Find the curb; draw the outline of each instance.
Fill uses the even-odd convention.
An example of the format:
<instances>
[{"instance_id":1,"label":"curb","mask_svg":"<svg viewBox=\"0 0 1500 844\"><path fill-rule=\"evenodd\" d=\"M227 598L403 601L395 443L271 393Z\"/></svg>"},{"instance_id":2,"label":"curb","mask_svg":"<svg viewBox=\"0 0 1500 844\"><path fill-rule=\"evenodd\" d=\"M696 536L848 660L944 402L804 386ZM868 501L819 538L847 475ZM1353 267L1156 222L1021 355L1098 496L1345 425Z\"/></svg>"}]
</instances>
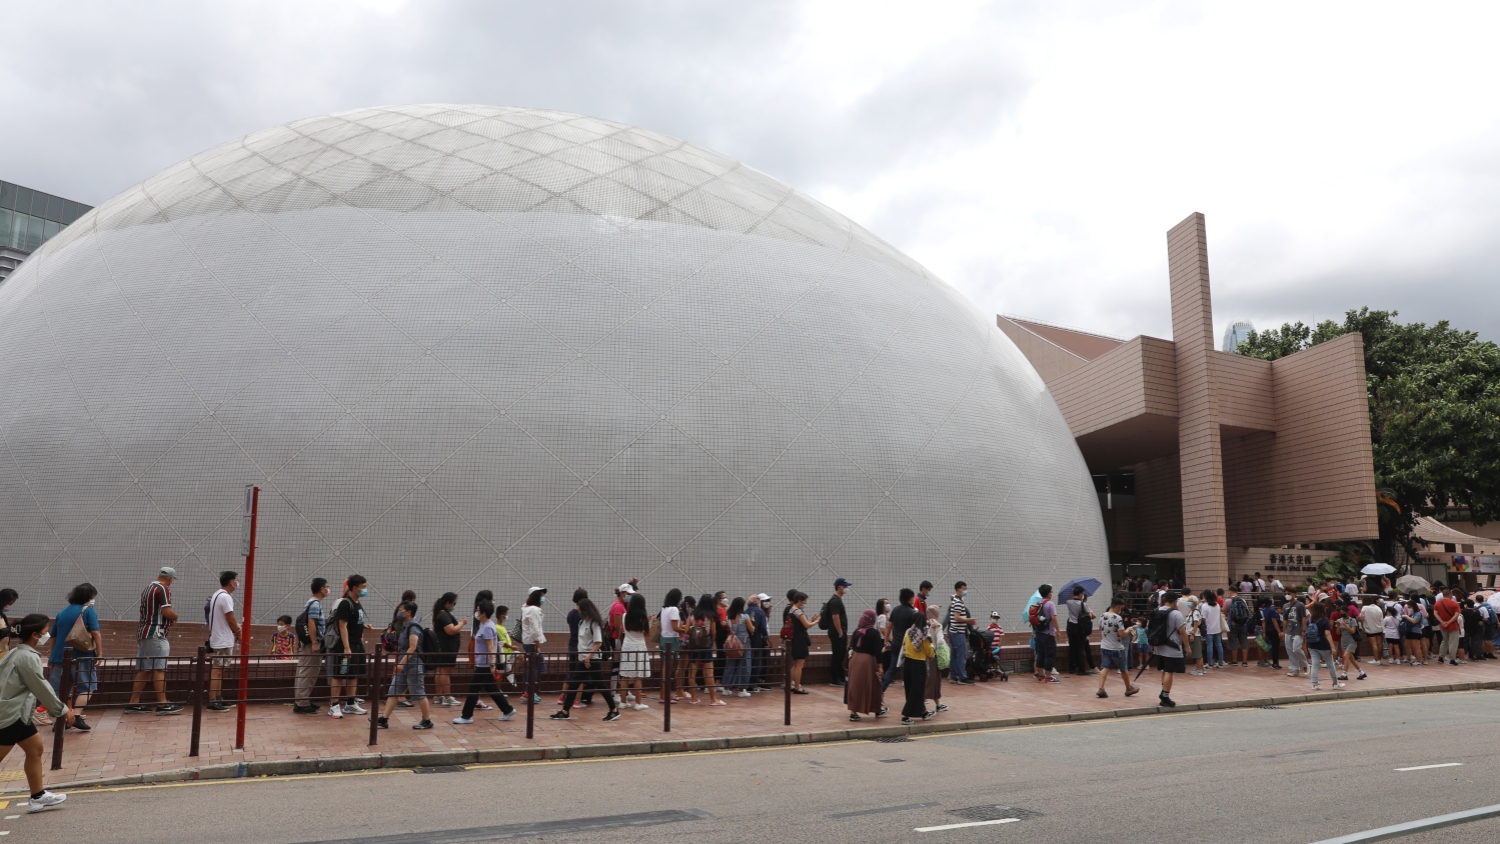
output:
<instances>
[{"instance_id":1,"label":"curb","mask_svg":"<svg viewBox=\"0 0 1500 844\"><path fill-rule=\"evenodd\" d=\"M1200 711L1214 711L1405 695L1500 689L1500 680L1424 686L1326 692L1297 695L1180 705L1176 707L1147 706L1123 709L966 721L933 721L914 724L712 738L677 739L542 747L376 754L339 757L226 763L124 776L82 780L51 786L57 789L80 789L271 776L301 775L386 769L635 756L850 741L1114 719Z\"/></svg>"}]
</instances>

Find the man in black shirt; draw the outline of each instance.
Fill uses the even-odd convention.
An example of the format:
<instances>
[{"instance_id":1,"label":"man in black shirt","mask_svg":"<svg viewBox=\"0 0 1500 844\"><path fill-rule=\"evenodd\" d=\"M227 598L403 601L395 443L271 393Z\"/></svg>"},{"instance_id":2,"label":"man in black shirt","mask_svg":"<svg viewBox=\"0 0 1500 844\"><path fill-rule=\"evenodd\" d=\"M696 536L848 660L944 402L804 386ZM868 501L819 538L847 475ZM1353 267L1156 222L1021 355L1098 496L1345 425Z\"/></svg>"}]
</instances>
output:
<instances>
[{"instance_id":1,"label":"man in black shirt","mask_svg":"<svg viewBox=\"0 0 1500 844\"><path fill-rule=\"evenodd\" d=\"M915 622L921 617L912 605L916 593L909 588L902 588L899 594L899 603L889 616L889 624L892 634L890 639L892 652L889 666L882 680L882 689L888 688L899 670L898 660L906 633Z\"/></svg>"},{"instance_id":2,"label":"man in black shirt","mask_svg":"<svg viewBox=\"0 0 1500 844\"><path fill-rule=\"evenodd\" d=\"M823 611L823 618L826 622L831 650L830 685L842 687L845 683L845 659L848 648L848 619L842 596L852 583L841 577L836 579L834 586L834 594L827 603Z\"/></svg>"}]
</instances>

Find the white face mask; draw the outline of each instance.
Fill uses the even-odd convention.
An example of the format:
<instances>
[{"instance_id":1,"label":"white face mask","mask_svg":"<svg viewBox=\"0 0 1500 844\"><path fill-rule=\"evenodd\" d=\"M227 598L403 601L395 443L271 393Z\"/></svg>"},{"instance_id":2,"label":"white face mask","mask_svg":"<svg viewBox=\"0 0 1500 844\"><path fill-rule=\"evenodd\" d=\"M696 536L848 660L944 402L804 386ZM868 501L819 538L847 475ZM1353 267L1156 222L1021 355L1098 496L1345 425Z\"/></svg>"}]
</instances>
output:
<instances>
[{"instance_id":1,"label":"white face mask","mask_svg":"<svg viewBox=\"0 0 1500 844\"><path fill-rule=\"evenodd\" d=\"M720 605L728 607L729 603L729 599L726 597L720 600Z\"/></svg>"},{"instance_id":2,"label":"white face mask","mask_svg":"<svg viewBox=\"0 0 1500 844\"><path fill-rule=\"evenodd\" d=\"M46 644L51 638L51 634L45 631L39 638L37 643L37 647L40 648Z\"/></svg>"}]
</instances>

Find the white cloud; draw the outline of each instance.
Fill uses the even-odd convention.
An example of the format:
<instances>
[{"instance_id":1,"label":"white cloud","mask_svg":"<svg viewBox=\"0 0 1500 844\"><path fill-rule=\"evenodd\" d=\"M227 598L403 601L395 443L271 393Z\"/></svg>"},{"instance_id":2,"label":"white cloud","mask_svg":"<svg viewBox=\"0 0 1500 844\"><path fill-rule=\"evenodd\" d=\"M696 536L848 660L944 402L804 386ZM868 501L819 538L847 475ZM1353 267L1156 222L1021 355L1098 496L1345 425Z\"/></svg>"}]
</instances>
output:
<instances>
[{"instance_id":1,"label":"white cloud","mask_svg":"<svg viewBox=\"0 0 1500 844\"><path fill-rule=\"evenodd\" d=\"M1332 317L1359 305L1399 309L1410 318L1444 318L1497 338L1500 202L1500 68L1489 38L1500 12L1493 5L1100 3L1096 4L696 3L503 4L373 1L345 3L11 5L0 63L0 158L6 179L96 203L174 161L229 138L297 117L378 103L453 101L548 106L637 123L714 147L806 190L890 240L960 288L981 307L1121 334L1168 334L1164 232L1192 210L1207 213L1219 324L1247 316L1260 325Z\"/></svg>"}]
</instances>

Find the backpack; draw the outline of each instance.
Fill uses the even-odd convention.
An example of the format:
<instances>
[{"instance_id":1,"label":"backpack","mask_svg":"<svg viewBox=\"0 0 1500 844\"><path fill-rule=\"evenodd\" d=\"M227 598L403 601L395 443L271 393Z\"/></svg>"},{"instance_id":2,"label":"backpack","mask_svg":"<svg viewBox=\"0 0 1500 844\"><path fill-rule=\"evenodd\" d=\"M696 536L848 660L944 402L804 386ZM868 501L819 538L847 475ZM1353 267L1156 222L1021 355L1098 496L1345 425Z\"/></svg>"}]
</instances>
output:
<instances>
[{"instance_id":1,"label":"backpack","mask_svg":"<svg viewBox=\"0 0 1500 844\"><path fill-rule=\"evenodd\" d=\"M689 628L686 639L685 648L696 651L706 651L713 648L713 638L710 634L706 625L693 624Z\"/></svg>"},{"instance_id":2,"label":"backpack","mask_svg":"<svg viewBox=\"0 0 1500 844\"><path fill-rule=\"evenodd\" d=\"M299 644L305 647L311 647L312 641L307 632L307 628L309 620L309 613L312 603L317 602L317 598L309 598L307 603L302 611L295 620L294 625L296 629L297 640Z\"/></svg>"},{"instance_id":3,"label":"backpack","mask_svg":"<svg viewBox=\"0 0 1500 844\"><path fill-rule=\"evenodd\" d=\"M1230 619L1236 626L1243 626L1249 619L1250 615L1248 604L1241 598L1237 597L1232 600L1230 608Z\"/></svg>"},{"instance_id":4,"label":"backpack","mask_svg":"<svg viewBox=\"0 0 1500 844\"><path fill-rule=\"evenodd\" d=\"M418 649L419 653L426 654L430 653L434 654L438 653L442 650L435 631L422 626Z\"/></svg>"},{"instance_id":5,"label":"backpack","mask_svg":"<svg viewBox=\"0 0 1500 844\"><path fill-rule=\"evenodd\" d=\"M738 660L744 657L744 646L738 635L731 631L725 641L725 649L726 657L730 660Z\"/></svg>"},{"instance_id":6,"label":"backpack","mask_svg":"<svg viewBox=\"0 0 1500 844\"><path fill-rule=\"evenodd\" d=\"M1048 626L1048 621L1044 614L1043 607L1043 602L1038 602L1030 606L1028 610L1028 621L1036 632L1042 632L1046 630Z\"/></svg>"},{"instance_id":7,"label":"backpack","mask_svg":"<svg viewBox=\"0 0 1500 844\"><path fill-rule=\"evenodd\" d=\"M211 595L204 607L203 612L206 625L211 625L210 615L212 606L218 594L227 591L221 588Z\"/></svg>"},{"instance_id":8,"label":"backpack","mask_svg":"<svg viewBox=\"0 0 1500 844\"><path fill-rule=\"evenodd\" d=\"M780 639L784 647L791 642L794 632L792 616L788 615L780 632Z\"/></svg>"},{"instance_id":9,"label":"backpack","mask_svg":"<svg viewBox=\"0 0 1500 844\"><path fill-rule=\"evenodd\" d=\"M1149 644L1153 646L1168 646L1171 642L1170 636L1172 631L1169 625L1171 607L1159 607L1149 616L1147 628L1147 636Z\"/></svg>"},{"instance_id":10,"label":"backpack","mask_svg":"<svg viewBox=\"0 0 1500 844\"><path fill-rule=\"evenodd\" d=\"M831 614L828 609L831 603L831 599L825 602L820 611L820 616L818 624L819 629L826 631L832 631L833 629Z\"/></svg>"},{"instance_id":11,"label":"backpack","mask_svg":"<svg viewBox=\"0 0 1500 844\"><path fill-rule=\"evenodd\" d=\"M333 610L325 624L323 639L323 643L325 651L332 651L340 645L340 635L336 615L342 603L349 600L345 597L336 602Z\"/></svg>"}]
</instances>

